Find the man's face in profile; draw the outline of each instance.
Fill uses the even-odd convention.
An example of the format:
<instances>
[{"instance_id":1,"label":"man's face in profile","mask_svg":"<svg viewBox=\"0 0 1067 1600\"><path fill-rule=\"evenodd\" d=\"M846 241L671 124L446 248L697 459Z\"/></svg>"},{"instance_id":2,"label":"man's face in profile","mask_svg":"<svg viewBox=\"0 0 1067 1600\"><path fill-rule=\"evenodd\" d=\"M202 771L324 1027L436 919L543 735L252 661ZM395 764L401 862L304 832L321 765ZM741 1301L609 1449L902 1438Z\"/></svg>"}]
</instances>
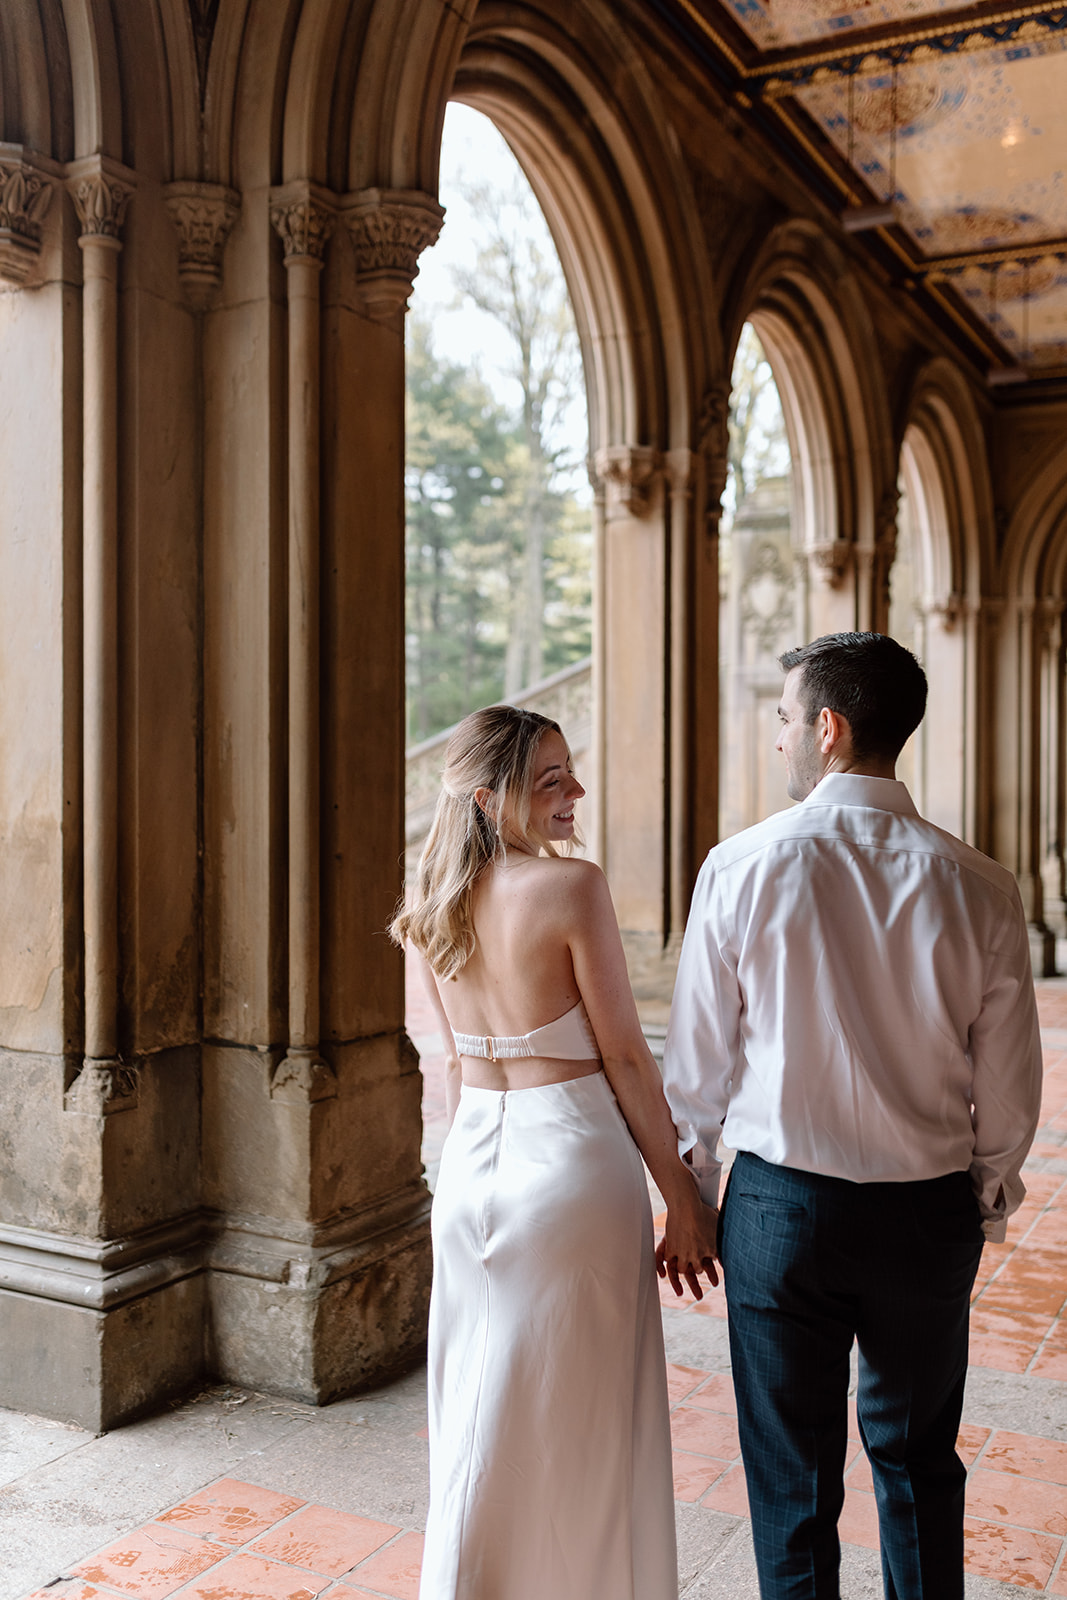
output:
<instances>
[{"instance_id":1,"label":"man's face in profile","mask_svg":"<svg viewBox=\"0 0 1067 1600\"><path fill-rule=\"evenodd\" d=\"M792 801L800 801L806 798L823 776L825 764L818 747L817 726L807 721L807 712L799 696L804 667L795 667L786 676L778 709L780 726L775 748L786 758L787 792Z\"/></svg>"}]
</instances>

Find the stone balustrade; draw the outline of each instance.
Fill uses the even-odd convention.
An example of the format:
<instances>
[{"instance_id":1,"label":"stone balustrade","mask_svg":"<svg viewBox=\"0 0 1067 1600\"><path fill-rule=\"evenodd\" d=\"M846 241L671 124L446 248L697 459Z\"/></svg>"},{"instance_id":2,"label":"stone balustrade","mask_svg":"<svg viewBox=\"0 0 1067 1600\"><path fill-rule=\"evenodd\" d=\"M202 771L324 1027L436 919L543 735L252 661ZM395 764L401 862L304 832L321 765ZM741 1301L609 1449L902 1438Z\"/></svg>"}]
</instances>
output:
<instances>
[{"instance_id":1,"label":"stone balustrade","mask_svg":"<svg viewBox=\"0 0 1067 1600\"><path fill-rule=\"evenodd\" d=\"M513 698L514 704L540 713L559 723L569 743L576 770L582 778L592 740L592 658L584 658L529 687ZM439 790L445 748L453 731L451 727L407 749L406 755L406 808L405 841L410 861L414 862L429 828Z\"/></svg>"}]
</instances>

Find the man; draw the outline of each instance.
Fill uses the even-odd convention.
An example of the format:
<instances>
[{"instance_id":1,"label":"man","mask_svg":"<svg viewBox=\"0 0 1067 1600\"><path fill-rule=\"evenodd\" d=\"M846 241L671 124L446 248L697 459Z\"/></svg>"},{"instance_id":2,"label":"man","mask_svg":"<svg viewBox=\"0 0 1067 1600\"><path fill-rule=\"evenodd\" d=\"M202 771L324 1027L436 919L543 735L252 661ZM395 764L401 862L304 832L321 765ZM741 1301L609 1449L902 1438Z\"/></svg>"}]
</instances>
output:
<instances>
[{"instance_id":1,"label":"man","mask_svg":"<svg viewBox=\"0 0 1067 1600\"><path fill-rule=\"evenodd\" d=\"M963 1600L963 1468L955 1451L967 1363L967 1309L984 1237L999 1241L1024 1192L1019 1172L1037 1125L1041 1062L1026 924L1011 873L918 816L906 787L895 780L896 758L925 711L926 679L914 656L885 635L844 632L787 653L777 747L786 760L789 796L800 803L712 849L698 879L681 956L665 1056L665 1085L681 1141L709 1205L718 1202L718 1136L738 1152L723 1203L720 1235L738 1416L763 1600L837 1600L850 1348L859 1341L859 1429L874 1476L887 1600Z\"/></svg>"}]
</instances>

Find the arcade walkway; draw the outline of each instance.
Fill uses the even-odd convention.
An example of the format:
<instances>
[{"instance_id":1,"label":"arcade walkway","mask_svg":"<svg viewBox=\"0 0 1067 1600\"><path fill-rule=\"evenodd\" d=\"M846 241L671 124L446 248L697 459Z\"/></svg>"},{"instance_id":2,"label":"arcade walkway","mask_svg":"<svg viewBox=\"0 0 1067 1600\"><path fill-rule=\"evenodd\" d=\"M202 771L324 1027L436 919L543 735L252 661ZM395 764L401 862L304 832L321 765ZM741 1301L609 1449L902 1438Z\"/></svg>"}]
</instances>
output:
<instances>
[{"instance_id":1,"label":"arcade walkway","mask_svg":"<svg viewBox=\"0 0 1067 1600\"><path fill-rule=\"evenodd\" d=\"M0 1600L172 1600L351 1600L355 1595L415 1600L426 1496L424 1373L420 1370L377 1392L320 1410L230 1388L211 1387L162 1416L98 1437L37 1418L0 1412ZM1067 981L1038 985L1048 1068L1044 1120L1028 1169L1029 1197L1006 1245L987 1247L979 1279L972 1325L972 1363L960 1449L970 1469L967 1535L968 1600L1003 1600L1029 1590L1067 1597ZM672 1392L680 1566L684 1600L756 1600L757 1592L733 1409L722 1290L697 1305L666 1296L664 1316ZM873 1494L858 1440L852 1439L843 1519L845 1600L880 1598ZM432 1018L412 994L408 1019L426 1067L427 1160L430 1170L442 1136L443 1108L433 1057Z\"/></svg>"}]
</instances>

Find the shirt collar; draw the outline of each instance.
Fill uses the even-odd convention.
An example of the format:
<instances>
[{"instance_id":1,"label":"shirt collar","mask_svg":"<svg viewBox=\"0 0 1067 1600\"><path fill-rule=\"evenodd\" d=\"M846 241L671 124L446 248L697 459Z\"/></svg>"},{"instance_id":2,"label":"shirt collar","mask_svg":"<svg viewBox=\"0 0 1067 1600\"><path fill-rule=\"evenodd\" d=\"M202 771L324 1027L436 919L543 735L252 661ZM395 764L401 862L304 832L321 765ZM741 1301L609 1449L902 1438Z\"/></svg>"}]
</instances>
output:
<instances>
[{"instance_id":1,"label":"shirt collar","mask_svg":"<svg viewBox=\"0 0 1067 1600\"><path fill-rule=\"evenodd\" d=\"M801 804L865 807L912 816L919 815L905 783L899 781L858 774L832 772L826 774Z\"/></svg>"}]
</instances>

